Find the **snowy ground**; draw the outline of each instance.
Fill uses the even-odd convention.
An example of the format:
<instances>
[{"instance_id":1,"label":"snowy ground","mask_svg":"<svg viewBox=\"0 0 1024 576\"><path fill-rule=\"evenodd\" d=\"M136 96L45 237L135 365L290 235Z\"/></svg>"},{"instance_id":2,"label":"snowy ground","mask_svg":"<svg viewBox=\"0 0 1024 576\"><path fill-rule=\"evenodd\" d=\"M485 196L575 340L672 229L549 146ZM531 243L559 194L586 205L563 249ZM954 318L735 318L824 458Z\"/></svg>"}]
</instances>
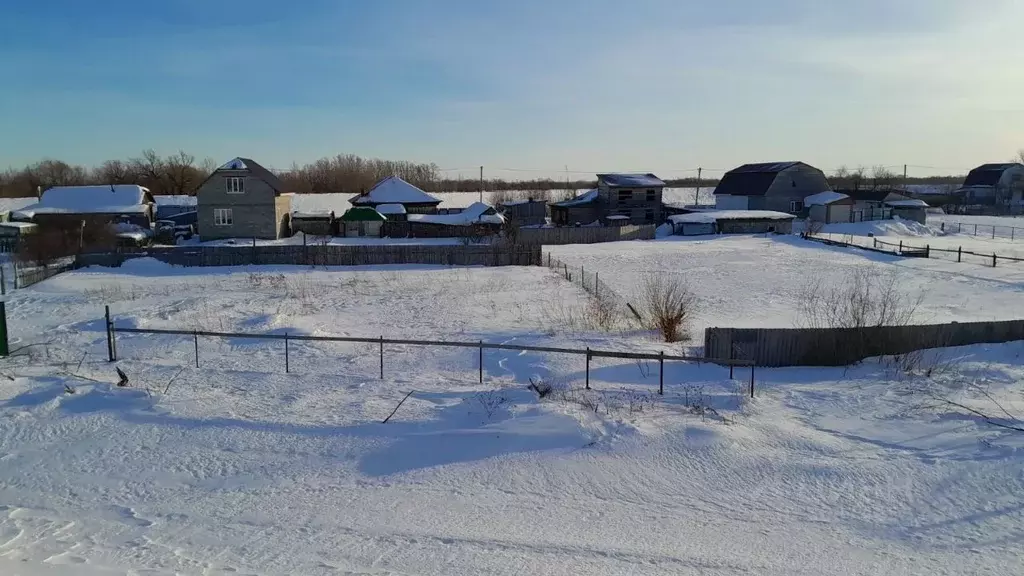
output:
<instances>
[{"instance_id":1,"label":"snowy ground","mask_svg":"<svg viewBox=\"0 0 1024 576\"><path fill-rule=\"evenodd\" d=\"M900 289L911 299L923 298L915 318L921 323L1024 318L1024 309L1020 297L1020 288L1024 280L1024 265L1020 264L990 268L981 263L972 264L934 259L908 259L857 250L830 247L791 236L741 236L670 237L646 243L629 242L545 247L545 251L571 265L581 266L589 273L597 272L603 282L631 302L639 302L644 275L680 275L700 299L700 308L692 332L701 340L704 327L793 327L799 324L800 298L816 281L834 285L845 281L853 271L866 268L881 274L897 273Z\"/></svg>"},{"instance_id":2,"label":"snowy ground","mask_svg":"<svg viewBox=\"0 0 1024 576\"><path fill-rule=\"evenodd\" d=\"M962 381L978 382L1009 411L1020 414L1021 343L938 352L927 361L943 368L927 379L902 374L889 364L872 361L851 369L757 370L758 398L746 402L747 372L732 380L717 366L667 363L665 398L655 397L658 366L610 359L591 363L593 393L564 392L582 384L582 357L486 351L484 385L478 384L476 350L396 347L385 352L385 379L380 380L376 346L291 343L291 374L284 373L281 342L201 339L198 370L190 337L121 334L118 366L130 373L135 388L118 390L105 355L102 308L109 303L120 326L477 340L580 347L673 351L640 333L567 332L559 327L561 317L583 297L579 289L543 268L446 269L435 267L312 270L296 267L180 270L143 259L117 270L89 269L62 275L10 296L8 307L14 346L47 342L3 363L0 384L0 574L653 574L1016 574L1024 560L1024 443L1020 434L986 425L960 411L931 406L921 389L955 390ZM680 253L708 251L699 243L666 241L618 245L626 274L640 245L667 266L691 265ZM739 238L731 251L751 250L746 271L771 269L754 256L806 249L784 241ZM778 277L747 283L703 273L723 293L744 291L752 302ZM555 383L559 391L543 401L524 388L532 375ZM841 253L816 247L818 259L853 266ZM987 410L986 398L957 392L955 400ZM409 390L417 390L387 425L380 423ZM698 416L687 404L712 406L717 414ZM702 259L726 258L728 242Z\"/></svg>"}]
</instances>

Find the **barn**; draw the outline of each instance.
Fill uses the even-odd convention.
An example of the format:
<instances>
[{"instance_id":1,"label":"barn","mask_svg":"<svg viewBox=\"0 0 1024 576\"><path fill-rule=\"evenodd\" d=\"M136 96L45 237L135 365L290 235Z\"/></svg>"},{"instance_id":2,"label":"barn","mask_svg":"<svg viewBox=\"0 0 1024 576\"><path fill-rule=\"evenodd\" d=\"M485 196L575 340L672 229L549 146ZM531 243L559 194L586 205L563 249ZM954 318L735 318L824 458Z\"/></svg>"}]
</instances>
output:
<instances>
[{"instance_id":1,"label":"barn","mask_svg":"<svg viewBox=\"0 0 1024 576\"><path fill-rule=\"evenodd\" d=\"M822 171L805 163L804 162L782 162L747 164L734 169L724 174L714 192L717 210L764 210L797 214L804 209L804 199L808 196L832 189Z\"/></svg>"}]
</instances>

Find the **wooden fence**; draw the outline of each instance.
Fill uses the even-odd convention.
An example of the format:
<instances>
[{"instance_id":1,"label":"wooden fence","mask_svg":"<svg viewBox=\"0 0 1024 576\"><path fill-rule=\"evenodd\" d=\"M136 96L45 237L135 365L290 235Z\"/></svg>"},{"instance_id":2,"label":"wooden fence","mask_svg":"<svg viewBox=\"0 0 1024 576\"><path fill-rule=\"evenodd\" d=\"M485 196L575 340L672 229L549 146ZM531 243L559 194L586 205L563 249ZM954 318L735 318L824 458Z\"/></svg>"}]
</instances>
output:
<instances>
[{"instance_id":1,"label":"wooden fence","mask_svg":"<svg viewBox=\"0 0 1024 576\"><path fill-rule=\"evenodd\" d=\"M801 236L806 239L830 245L845 247L852 247L901 257L940 258L952 261L954 257L958 263L964 262L964 257L973 257L973 262L997 267L999 261L1008 262L1024 262L1024 258L993 253L984 253L968 250L964 250L962 246L955 248L940 248L929 245L916 246L904 241L888 242L872 236L870 243L866 238L861 242L856 242L853 236L847 236L842 240L837 240L830 236L805 234Z\"/></svg>"},{"instance_id":2,"label":"wooden fence","mask_svg":"<svg viewBox=\"0 0 1024 576\"><path fill-rule=\"evenodd\" d=\"M515 242L522 244L545 245L584 244L636 240L650 240L655 238L656 225L628 225L619 227L565 227L543 228L519 228Z\"/></svg>"},{"instance_id":3,"label":"wooden fence","mask_svg":"<svg viewBox=\"0 0 1024 576\"><path fill-rule=\"evenodd\" d=\"M73 270L79 267L75 258L63 258L47 264L43 266L38 266L19 263L16 261L13 262L14 270L14 287L17 289L25 288L65 272Z\"/></svg>"},{"instance_id":4,"label":"wooden fence","mask_svg":"<svg viewBox=\"0 0 1024 576\"><path fill-rule=\"evenodd\" d=\"M291 265L336 266L408 264L462 266L522 266L541 265L541 247L503 244L483 245L338 245L153 247L128 252L79 255L76 260L78 266L94 265L116 267L128 259L150 257L173 265L190 267L262 265Z\"/></svg>"},{"instance_id":5,"label":"wooden fence","mask_svg":"<svg viewBox=\"0 0 1024 576\"><path fill-rule=\"evenodd\" d=\"M891 326L857 328L785 329L706 328L704 356L710 361L745 360L764 367L799 366L838 366L851 364L870 357L903 354L926 349L1024 340L1024 320L1012 320L928 325Z\"/></svg>"}]
</instances>

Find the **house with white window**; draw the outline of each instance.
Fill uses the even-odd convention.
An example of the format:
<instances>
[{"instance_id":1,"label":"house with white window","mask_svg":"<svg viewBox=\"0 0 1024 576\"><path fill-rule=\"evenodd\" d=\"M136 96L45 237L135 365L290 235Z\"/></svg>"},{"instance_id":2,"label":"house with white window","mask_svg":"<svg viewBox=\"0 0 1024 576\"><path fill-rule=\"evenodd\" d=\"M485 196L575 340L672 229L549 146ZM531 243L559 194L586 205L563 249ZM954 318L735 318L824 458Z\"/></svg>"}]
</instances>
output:
<instances>
[{"instance_id":1,"label":"house with white window","mask_svg":"<svg viewBox=\"0 0 1024 576\"><path fill-rule=\"evenodd\" d=\"M236 158L216 169L200 186L196 191L199 236L203 241L227 238L245 238L275 239L290 236L291 194L287 193L281 180L266 168L249 158Z\"/></svg>"}]
</instances>

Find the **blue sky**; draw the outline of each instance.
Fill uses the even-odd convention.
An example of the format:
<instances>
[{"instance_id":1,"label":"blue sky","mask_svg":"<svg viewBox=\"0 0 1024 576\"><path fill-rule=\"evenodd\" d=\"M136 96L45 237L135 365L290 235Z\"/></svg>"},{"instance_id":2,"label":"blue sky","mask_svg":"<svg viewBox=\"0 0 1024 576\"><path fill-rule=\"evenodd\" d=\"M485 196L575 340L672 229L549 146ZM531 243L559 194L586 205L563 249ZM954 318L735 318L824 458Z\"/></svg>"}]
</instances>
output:
<instances>
[{"instance_id":1,"label":"blue sky","mask_svg":"<svg viewBox=\"0 0 1024 576\"><path fill-rule=\"evenodd\" d=\"M19 165L47 156L88 164L153 148L165 154L180 149L222 161L241 154L279 168L339 153L433 162L447 169L485 165L490 176L535 176L557 171L650 170L672 177L691 167L726 168L749 161L801 159L827 169L842 165L912 165L911 173L949 172L987 161L1005 161L1024 143L1024 44L1018 39L1024 4L1014 0L699 0L483 0L141 1L17 0L5 3L0 24L0 134L0 165ZM505 172L510 167L543 172Z\"/></svg>"}]
</instances>

